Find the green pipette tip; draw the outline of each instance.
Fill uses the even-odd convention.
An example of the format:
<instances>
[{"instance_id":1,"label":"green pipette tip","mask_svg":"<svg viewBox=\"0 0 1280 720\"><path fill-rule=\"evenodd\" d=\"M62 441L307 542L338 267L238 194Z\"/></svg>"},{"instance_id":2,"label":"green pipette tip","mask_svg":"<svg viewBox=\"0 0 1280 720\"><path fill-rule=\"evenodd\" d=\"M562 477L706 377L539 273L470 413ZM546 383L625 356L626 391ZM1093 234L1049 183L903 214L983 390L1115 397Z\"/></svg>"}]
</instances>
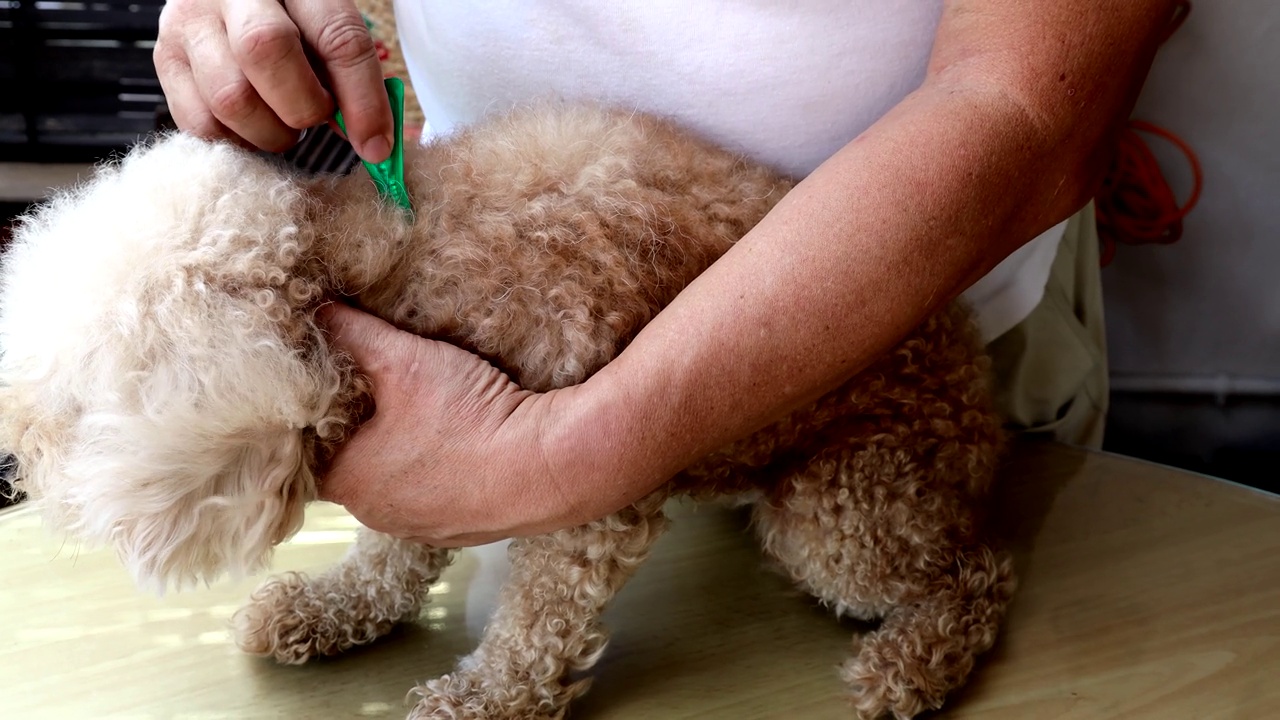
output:
<instances>
[{"instance_id":1,"label":"green pipette tip","mask_svg":"<svg viewBox=\"0 0 1280 720\"><path fill-rule=\"evenodd\" d=\"M391 77L385 79L384 83L388 94L394 120L393 148L390 156L380 164L361 160L382 196L401 207L412 217L412 205L405 185L404 174L403 144L404 140L404 84L399 78ZM345 135L347 131L342 116L341 111L337 111L334 118Z\"/></svg>"}]
</instances>

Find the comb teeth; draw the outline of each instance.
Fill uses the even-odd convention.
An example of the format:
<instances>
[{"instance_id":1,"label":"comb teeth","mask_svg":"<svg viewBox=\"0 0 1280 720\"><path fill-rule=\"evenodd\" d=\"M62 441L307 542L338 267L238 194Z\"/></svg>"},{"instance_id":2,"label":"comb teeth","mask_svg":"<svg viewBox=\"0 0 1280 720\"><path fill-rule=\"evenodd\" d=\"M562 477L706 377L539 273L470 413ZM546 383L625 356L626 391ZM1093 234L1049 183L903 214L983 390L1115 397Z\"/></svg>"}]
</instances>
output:
<instances>
[{"instance_id":1,"label":"comb teeth","mask_svg":"<svg viewBox=\"0 0 1280 720\"><path fill-rule=\"evenodd\" d=\"M335 174L344 175L350 172L359 161L359 157L349 143L327 125L321 125L308 130L300 142L283 155L284 161L301 170L314 174Z\"/></svg>"}]
</instances>

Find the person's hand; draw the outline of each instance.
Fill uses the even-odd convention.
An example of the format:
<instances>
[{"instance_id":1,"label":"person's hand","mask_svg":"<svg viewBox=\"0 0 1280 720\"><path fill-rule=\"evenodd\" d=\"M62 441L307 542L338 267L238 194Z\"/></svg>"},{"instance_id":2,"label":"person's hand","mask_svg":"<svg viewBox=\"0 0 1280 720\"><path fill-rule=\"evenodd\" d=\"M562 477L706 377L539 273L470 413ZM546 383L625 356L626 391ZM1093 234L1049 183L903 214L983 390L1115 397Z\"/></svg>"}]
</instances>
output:
<instances>
[{"instance_id":1,"label":"person's hand","mask_svg":"<svg viewBox=\"0 0 1280 720\"><path fill-rule=\"evenodd\" d=\"M225 138L272 152L284 152L298 141L301 131L327 122L340 107L353 148L365 160L378 163L389 157L392 147L393 120L374 43L353 0L169 0L161 13L159 31L153 55L158 77L175 122L184 130L209 138Z\"/></svg>"},{"instance_id":2,"label":"person's hand","mask_svg":"<svg viewBox=\"0 0 1280 720\"><path fill-rule=\"evenodd\" d=\"M350 353L374 387L376 412L341 448L320 483L320 498L343 505L362 525L390 535L443 547L473 545L570 526L588 520L560 494L561 488L539 449L552 401L547 395L535 395L518 387L508 377L482 359L455 346L406 333L369 314L337 303L322 309L320 317L336 345Z\"/></svg>"}]
</instances>

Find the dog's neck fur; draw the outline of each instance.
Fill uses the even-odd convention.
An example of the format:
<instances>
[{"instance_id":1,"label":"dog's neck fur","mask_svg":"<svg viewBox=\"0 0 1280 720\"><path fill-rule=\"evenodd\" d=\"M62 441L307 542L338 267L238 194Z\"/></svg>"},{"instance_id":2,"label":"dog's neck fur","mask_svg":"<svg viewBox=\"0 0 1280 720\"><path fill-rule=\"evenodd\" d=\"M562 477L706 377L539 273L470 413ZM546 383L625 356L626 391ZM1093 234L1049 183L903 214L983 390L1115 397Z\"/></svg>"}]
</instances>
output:
<instances>
[{"instance_id":1,"label":"dog's neck fur","mask_svg":"<svg viewBox=\"0 0 1280 720\"><path fill-rule=\"evenodd\" d=\"M410 237L412 226L400 210L378 197L376 188L363 170L358 170L347 176L317 178L306 183L305 225L313 232L313 256L328 277L327 285L337 294L355 296L385 277L395 265Z\"/></svg>"}]
</instances>

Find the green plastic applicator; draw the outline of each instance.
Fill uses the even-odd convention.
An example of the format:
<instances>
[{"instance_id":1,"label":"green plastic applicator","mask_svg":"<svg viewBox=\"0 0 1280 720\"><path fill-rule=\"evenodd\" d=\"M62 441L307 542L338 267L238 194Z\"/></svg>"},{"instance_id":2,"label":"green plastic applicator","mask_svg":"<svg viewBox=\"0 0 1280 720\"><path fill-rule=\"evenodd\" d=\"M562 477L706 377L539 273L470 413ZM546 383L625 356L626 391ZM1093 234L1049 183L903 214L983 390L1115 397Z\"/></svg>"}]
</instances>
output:
<instances>
[{"instance_id":1,"label":"green plastic applicator","mask_svg":"<svg viewBox=\"0 0 1280 720\"><path fill-rule=\"evenodd\" d=\"M391 77L384 80L391 106L394 122L393 147L389 158L379 164L361 160L382 196L405 210L412 219L413 210L404 179L403 143L404 139L404 84L399 78ZM347 131L340 110L335 113L336 122L345 135Z\"/></svg>"}]
</instances>

